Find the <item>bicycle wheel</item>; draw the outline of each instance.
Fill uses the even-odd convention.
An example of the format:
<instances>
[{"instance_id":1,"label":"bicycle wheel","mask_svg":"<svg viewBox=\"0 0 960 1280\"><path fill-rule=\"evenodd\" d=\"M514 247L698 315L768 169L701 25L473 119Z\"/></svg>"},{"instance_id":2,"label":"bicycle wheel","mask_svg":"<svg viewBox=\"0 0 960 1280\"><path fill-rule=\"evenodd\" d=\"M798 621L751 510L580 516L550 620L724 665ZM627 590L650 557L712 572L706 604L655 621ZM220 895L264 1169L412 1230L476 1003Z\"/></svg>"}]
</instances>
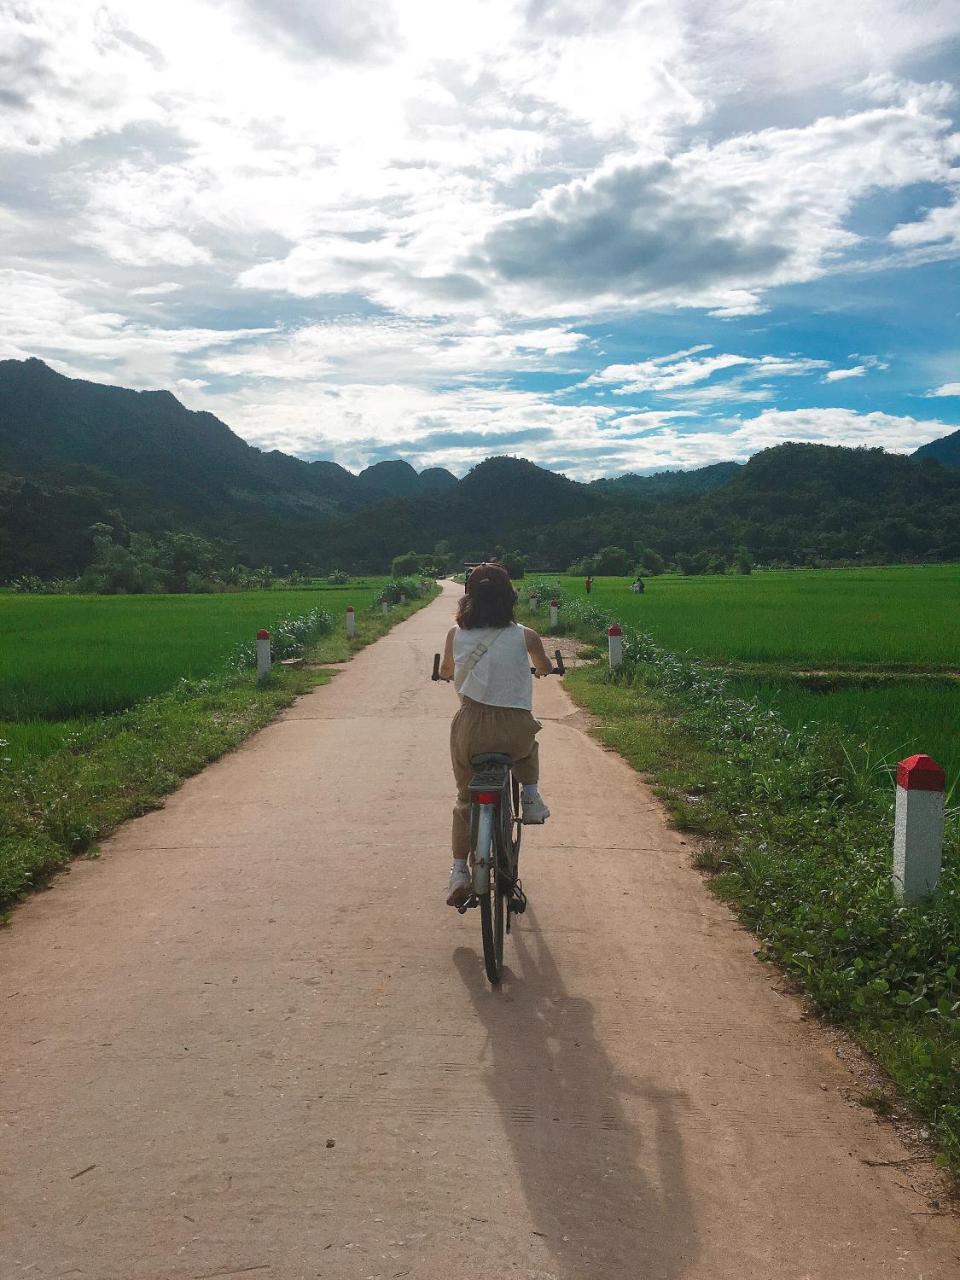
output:
<instances>
[{"instance_id":1,"label":"bicycle wheel","mask_svg":"<svg viewBox=\"0 0 960 1280\"><path fill-rule=\"evenodd\" d=\"M517 779L511 775L512 807L512 846L514 873L518 875L518 864L521 839L523 830L521 816L521 787Z\"/></svg>"},{"instance_id":2,"label":"bicycle wheel","mask_svg":"<svg viewBox=\"0 0 960 1280\"><path fill-rule=\"evenodd\" d=\"M479 810L475 851L475 868L484 868L486 873L475 877L480 906L481 930L485 968L489 980L494 986L500 983L503 945L503 917L502 880L499 867L500 862L499 813L494 805L484 805Z\"/></svg>"}]
</instances>

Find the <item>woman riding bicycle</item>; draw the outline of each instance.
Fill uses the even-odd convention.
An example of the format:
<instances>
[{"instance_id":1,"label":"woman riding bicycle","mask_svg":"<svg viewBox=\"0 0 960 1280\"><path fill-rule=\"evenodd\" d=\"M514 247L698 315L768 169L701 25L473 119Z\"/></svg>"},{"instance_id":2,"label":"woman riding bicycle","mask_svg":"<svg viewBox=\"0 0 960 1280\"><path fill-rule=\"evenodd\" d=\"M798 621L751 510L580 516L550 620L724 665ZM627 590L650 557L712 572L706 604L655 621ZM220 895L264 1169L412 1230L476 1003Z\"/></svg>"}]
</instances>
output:
<instances>
[{"instance_id":1,"label":"woman riding bicycle","mask_svg":"<svg viewBox=\"0 0 960 1280\"><path fill-rule=\"evenodd\" d=\"M532 715L532 664L538 677L552 672L539 634L516 623L513 612L517 597L506 570L498 564L483 563L472 570L457 609L456 624L447 634L439 677L453 680L462 703L451 724L451 755L457 791L452 830L453 865L448 886L447 905L457 906L471 894L473 881L466 862L470 851L469 811L470 807L469 782L473 772L471 758L479 753L498 752L511 756L513 774L522 785L521 808L523 823L544 823L550 812L538 791L539 765L536 735L542 726Z\"/></svg>"}]
</instances>

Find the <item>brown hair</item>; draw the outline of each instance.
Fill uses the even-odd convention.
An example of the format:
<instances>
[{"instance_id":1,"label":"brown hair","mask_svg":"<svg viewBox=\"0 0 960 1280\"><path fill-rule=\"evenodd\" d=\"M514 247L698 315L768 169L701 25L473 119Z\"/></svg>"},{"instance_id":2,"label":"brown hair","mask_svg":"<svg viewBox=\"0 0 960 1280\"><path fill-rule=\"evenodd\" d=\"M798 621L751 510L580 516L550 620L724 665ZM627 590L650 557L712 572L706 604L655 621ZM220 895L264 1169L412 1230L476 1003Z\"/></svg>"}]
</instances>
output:
<instances>
[{"instance_id":1,"label":"brown hair","mask_svg":"<svg viewBox=\"0 0 960 1280\"><path fill-rule=\"evenodd\" d=\"M466 581L465 592L458 605L456 622L463 629L486 627L504 627L514 622L514 606L518 598L506 569L499 564L484 563L475 567Z\"/></svg>"}]
</instances>

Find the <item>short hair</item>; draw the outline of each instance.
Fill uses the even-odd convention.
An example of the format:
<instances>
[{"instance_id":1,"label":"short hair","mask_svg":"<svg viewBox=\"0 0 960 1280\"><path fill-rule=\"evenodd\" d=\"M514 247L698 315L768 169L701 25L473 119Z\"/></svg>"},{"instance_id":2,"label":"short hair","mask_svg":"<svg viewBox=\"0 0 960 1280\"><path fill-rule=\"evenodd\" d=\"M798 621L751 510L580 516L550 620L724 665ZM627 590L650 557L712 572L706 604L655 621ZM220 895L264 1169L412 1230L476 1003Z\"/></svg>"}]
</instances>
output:
<instances>
[{"instance_id":1,"label":"short hair","mask_svg":"<svg viewBox=\"0 0 960 1280\"><path fill-rule=\"evenodd\" d=\"M457 624L463 629L486 627L502 628L515 622L514 609L518 596L512 585L508 572L502 565L485 562L475 567L466 580L465 591L459 602L456 617Z\"/></svg>"}]
</instances>

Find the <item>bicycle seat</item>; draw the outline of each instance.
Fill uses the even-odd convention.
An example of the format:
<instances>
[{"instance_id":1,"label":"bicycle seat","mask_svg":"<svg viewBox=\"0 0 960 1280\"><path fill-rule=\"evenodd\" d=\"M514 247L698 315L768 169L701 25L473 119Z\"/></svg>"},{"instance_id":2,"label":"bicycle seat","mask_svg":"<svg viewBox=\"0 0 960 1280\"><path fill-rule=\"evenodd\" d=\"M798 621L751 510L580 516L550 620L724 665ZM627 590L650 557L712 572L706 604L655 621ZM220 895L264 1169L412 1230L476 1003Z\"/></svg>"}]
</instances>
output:
<instances>
[{"instance_id":1,"label":"bicycle seat","mask_svg":"<svg viewBox=\"0 0 960 1280\"><path fill-rule=\"evenodd\" d=\"M510 767L512 763L512 759L508 754L498 753L481 753L471 757L471 764L475 767L480 767L492 765L501 765L506 767Z\"/></svg>"}]
</instances>

